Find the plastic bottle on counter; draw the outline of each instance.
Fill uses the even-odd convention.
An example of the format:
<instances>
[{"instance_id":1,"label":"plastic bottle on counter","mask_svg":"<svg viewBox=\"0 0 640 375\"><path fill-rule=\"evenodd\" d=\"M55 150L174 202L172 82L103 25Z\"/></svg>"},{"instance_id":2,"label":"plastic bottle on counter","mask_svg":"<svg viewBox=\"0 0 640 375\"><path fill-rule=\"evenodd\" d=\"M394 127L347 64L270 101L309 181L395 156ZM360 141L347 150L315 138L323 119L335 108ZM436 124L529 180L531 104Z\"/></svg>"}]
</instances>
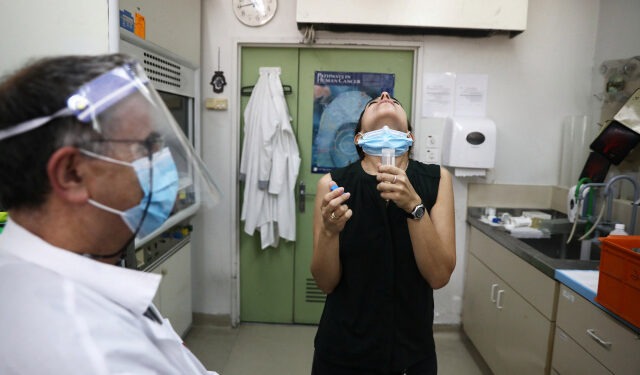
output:
<instances>
[{"instance_id":1,"label":"plastic bottle on counter","mask_svg":"<svg viewBox=\"0 0 640 375\"><path fill-rule=\"evenodd\" d=\"M616 222L614 230L613 230L608 234L611 235L628 235L628 234L625 230L625 224L617 223Z\"/></svg>"}]
</instances>

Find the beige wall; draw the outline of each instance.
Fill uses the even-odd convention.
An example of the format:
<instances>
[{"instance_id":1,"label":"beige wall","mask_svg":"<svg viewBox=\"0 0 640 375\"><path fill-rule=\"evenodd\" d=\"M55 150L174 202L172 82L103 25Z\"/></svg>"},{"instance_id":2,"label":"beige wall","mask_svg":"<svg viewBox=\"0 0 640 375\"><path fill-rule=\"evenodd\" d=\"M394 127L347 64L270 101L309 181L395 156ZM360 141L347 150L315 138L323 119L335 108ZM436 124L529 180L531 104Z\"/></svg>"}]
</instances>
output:
<instances>
[{"instance_id":1,"label":"beige wall","mask_svg":"<svg viewBox=\"0 0 640 375\"><path fill-rule=\"evenodd\" d=\"M16 69L31 60L45 56L69 54L94 54L107 53L109 49L109 34L108 1L67 0L63 1L36 0L22 1L0 0L0 77L9 74Z\"/></svg>"},{"instance_id":2,"label":"beige wall","mask_svg":"<svg viewBox=\"0 0 640 375\"><path fill-rule=\"evenodd\" d=\"M488 206L502 208L551 208L552 186L522 185L481 184L470 184L468 190L468 201L467 203L469 207L486 207Z\"/></svg>"}]
</instances>

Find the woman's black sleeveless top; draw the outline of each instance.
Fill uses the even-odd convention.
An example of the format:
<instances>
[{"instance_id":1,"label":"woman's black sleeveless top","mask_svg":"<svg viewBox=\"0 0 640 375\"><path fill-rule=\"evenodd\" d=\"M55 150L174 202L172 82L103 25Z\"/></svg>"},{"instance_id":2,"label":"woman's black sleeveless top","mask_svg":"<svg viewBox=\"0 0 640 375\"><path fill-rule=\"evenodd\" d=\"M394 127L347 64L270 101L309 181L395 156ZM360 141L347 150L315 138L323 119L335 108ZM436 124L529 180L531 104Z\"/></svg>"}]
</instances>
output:
<instances>
[{"instance_id":1,"label":"woman's black sleeveless top","mask_svg":"<svg viewBox=\"0 0 640 375\"><path fill-rule=\"evenodd\" d=\"M352 195L346 203L352 210L354 215L347 222L339 237L339 253L342 270L341 279L332 293L328 295L315 340L316 353L324 360L345 367L391 371L401 370L430 356L434 358L435 348L432 329L433 319L433 291L425 279L421 276L414 257L405 211L396 206L391 200L388 206L376 188L378 183L375 176L366 174L359 161L331 172L332 179ZM410 160L406 173L412 185L429 212L436 200L440 178L440 167Z\"/></svg>"}]
</instances>

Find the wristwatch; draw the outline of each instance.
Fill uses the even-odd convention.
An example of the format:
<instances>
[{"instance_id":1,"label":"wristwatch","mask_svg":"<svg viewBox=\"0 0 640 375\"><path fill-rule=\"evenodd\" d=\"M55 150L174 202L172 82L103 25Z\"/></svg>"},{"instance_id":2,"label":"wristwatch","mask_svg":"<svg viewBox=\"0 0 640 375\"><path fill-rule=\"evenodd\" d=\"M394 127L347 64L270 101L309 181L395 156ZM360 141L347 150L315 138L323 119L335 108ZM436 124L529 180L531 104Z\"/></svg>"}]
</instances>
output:
<instances>
[{"instance_id":1,"label":"wristwatch","mask_svg":"<svg viewBox=\"0 0 640 375\"><path fill-rule=\"evenodd\" d=\"M420 220L424 215L426 211L426 209L422 203L420 204L419 204L413 209L411 213L406 214L408 218L416 220Z\"/></svg>"}]
</instances>

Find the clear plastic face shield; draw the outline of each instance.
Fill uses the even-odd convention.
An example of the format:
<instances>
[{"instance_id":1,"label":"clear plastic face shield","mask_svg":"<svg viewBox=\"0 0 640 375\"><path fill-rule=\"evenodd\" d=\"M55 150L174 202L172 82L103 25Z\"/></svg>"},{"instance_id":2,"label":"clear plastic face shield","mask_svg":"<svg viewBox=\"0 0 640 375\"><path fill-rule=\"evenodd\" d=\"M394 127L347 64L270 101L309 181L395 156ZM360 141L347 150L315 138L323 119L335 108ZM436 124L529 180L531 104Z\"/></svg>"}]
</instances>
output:
<instances>
[{"instance_id":1,"label":"clear plastic face shield","mask_svg":"<svg viewBox=\"0 0 640 375\"><path fill-rule=\"evenodd\" d=\"M202 206L211 206L219 201L220 195L214 180L145 74L140 65L134 62L118 67L87 82L68 98L66 107L48 117L33 119L0 132L0 140L34 129L45 124L55 117L72 116L91 127L96 132L93 138L79 147L84 155L124 166L122 177L130 181L138 179L138 186L134 183L129 185L130 190L141 189L142 193L137 195L140 200L125 210L115 208L93 196L89 203L110 212L120 215L137 239L149 238L157 233L162 225L169 219L176 223L192 215ZM127 185L114 182L114 189Z\"/></svg>"}]
</instances>

